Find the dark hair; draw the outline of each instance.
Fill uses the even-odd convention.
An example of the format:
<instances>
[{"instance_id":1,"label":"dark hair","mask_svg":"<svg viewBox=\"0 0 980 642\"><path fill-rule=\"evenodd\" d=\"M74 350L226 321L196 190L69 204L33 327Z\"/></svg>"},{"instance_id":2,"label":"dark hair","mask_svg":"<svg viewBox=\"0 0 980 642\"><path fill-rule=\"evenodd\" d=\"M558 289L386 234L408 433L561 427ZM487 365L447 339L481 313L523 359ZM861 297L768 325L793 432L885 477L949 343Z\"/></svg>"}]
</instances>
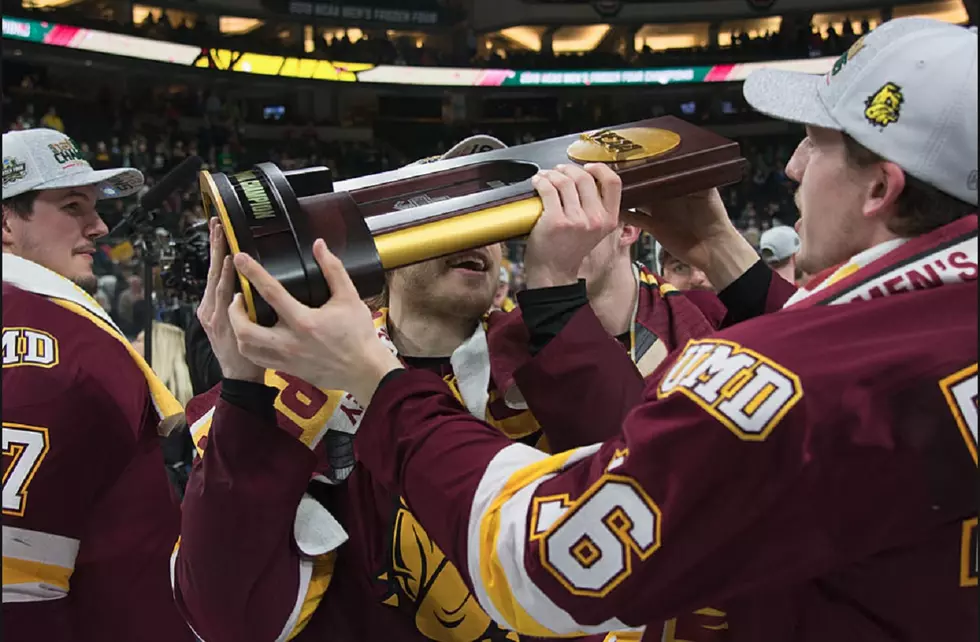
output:
<instances>
[{"instance_id":1,"label":"dark hair","mask_svg":"<svg viewBox=\"0 0 980 642\"><path fill-rule=\"evenodd\" d=\"M39 194L39 190L31 190L15 196L7 198L2 200L2 208L11 210L18 216L23 219L29 219L33 211L34 204Z\"/></svg>"},{"instance_id":2,"label":"dark hair","mask_svg":"<svg viewBox=\"0 0 980 642\"><path fill-rule=\"evenodd\" d=\"M897 215L887 223L888 230L901 237L912 237L927 233L975 212L977 207L947 194L906 172L905 186L896 203ZM862 145L844 133L844 139L848 161L854 166L861 168L885 161L882 157Z\"/></svg>"}]
</instances>

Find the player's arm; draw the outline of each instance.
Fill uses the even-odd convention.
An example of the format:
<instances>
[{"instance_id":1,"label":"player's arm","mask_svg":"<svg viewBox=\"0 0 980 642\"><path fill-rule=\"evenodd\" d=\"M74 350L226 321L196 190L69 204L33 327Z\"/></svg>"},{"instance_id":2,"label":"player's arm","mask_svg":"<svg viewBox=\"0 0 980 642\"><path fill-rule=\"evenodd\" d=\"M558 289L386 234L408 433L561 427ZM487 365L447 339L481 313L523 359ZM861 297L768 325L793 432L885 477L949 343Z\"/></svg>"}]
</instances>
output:
<instances>
[{"instance_id":1,"label":"player's arm","mask_svg":"<svg viewBox=\"0 0 980 642\"><path fill-rule=\"evenodd\" d=\"M726 309L726 313L718 327L726 328L746 320L781 310L784 305L796 291L796 286L781 278L777 278L774 272L760 258L743 273L718 293L717 298ZM705 304L698 300L704 297L714 297L710 292L687 292L688 298L704 309Z\"/></svg>"},{"instance_id":2,"label":"player's arm","mask_svg":"<svg viewBox=\"0 0 980 642\"><path fill-rule=\"evenodd\" d=\"M5 360L3 383L3 629L6 640L74 640L69 603L70 583L92 510L102 490L111 485L134 455L136 418L126 416L125 403L113 397L102 384L83 372L72 373L73 364L56 362L44 368L22 363L9 367Z\"/></svg>"},{"instance_id":3,"label":"player's arm","mask_svg":"<svg viewBox=\"0 0 980 642\"><path fill-rule=\"evenodd\" d=\"M333 553L321 558L302 555L294 542L293 527L297 509L316 465L316 456L305 444L279 427L274 403L280 390L259 384L226 380L221 386L191 401L187 408L192 434L202 456L196 461L187 486L182 508L181 539L173 560L175 593L178 605L196 633L208 642L289 640L302 630L326 589L332 567Z\"/></svg>"},{"instance_id":4,"label":"player's arm","mask_svg":"<svg viewBox=\"0 0 980 642\"><path fill-rule=\"evenodd\" d=\"M907 462L881 456L880 450L861 443L841 455L826 477L819 462L840 434L828 435L831 426L860 420L829 411L833 394L814 402L828 417L821 436L808 434L806 415L817 411L805 401L799 377L783 366L732 341L708 340L691 344L623 423L621 436L606 443L549 457L508 440L468 414L441 388L439 378L417 371L390 375L373 398L357 437L358 458L381 482L402 495L423 526L467 578L484 609L502 626L536 636L612 630L674 616L707 604L722 603L743 591L762 592L816 575L851 555L859 555L906 528L922 529L914 520L930 519L928 503L910 482ZM884 498L908 491L909 511L875 512ZM834 509L843 492L859 512Z\"/></svg>"},{"instance_id":5,"label":"player's arm","mask_svg":"<svg viewBox=\"0 0 980 642\"><path fill-rule=\"evenodd\" d=\"M616 340L607 334L588 303L584 281L574 285L525 291L518 294L524 322L527 328L531 358L514 372L514 378L530 408L541 425L553 453L615 437L625 417L642 399L643 381L632 361ZM781 308L795 289L783 279L772 279L773 272L759 260L719 295L708 292L685 293L704 313L712 324L722 327Z\"/></svg>"},{"instance_id":6,"label":"player's arm","mask_svg":"<svg viewBox=\"0 0 980 642\"><path fill-rule=\"evenodd\" d=\"M531 356L514 373L514 379L547 438L551 452L562 452L572 448L601 442L613 436L609 431L618 428L625 416L642 398L643 380L625 349L605 330L589 305L584 280L574 285L525 291L518 294L524 322L528 333L528 347Z\"/></svg>"}]
</instances>

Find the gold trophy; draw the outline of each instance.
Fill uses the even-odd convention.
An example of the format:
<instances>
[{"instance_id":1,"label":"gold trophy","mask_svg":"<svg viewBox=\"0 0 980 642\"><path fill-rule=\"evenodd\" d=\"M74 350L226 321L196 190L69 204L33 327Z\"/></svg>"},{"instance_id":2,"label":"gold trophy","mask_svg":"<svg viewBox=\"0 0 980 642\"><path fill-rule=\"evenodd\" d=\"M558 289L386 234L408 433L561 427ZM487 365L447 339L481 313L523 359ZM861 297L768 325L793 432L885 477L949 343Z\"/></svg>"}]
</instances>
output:
<instances>
[{"instance_id":1,"label":"gold trophy","mask_svg":"<svg viewBox=\"0 0 980 642\"><path fill-rule=\"evenodd\" d=\"M562 163L606 163L622 178L622 208L632 208L740 181L747 165L736 143L673 117L663 117L456 158L408 166L400 169L334 183L328 168L318 167L284 172L271 163L260 163L249 170L231 175L201 171L202 198L207 212L220 218L232 252L245 252L257 260L298 300L310 306L322 305L329 297L328 288L311 251L314 240L321 237L342 261L363 298L381 293L384 271L529 234L544 209L529 180L539 169L550 169ZM250 318L263 326L274 325L277 315L239 274L240 286Z\"/></svg>"}]
</instances>

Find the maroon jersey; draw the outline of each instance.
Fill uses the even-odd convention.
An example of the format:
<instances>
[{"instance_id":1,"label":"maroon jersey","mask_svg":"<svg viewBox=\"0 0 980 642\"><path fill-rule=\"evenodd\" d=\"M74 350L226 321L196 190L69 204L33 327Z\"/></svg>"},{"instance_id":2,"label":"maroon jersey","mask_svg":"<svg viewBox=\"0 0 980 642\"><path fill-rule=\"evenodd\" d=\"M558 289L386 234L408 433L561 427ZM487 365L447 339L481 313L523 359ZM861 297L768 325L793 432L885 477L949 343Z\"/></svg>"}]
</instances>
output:
<instances>
[{"instance_id":1,"label":"maroon jersey","mask_svg":"<svg viewBox=\"0 0 980 642\"><path fill-rule=\"evenodd\" d=\"M329 485L310 478L331 472L325 446L330 433L311 450L326 418L341 409L361 413L341 391L322 391L283 373L267 373L266 384L278 389L275 415L262 419L218 398L218 388L191 401L187 410L194 434L206 447L192 474L185 494L181 544L175 563L177 598L195 631L210 642L252 640L430 640L460 642L519 640L518 635L496 624L480 606L465 579L418 523L408 503L381 485L367 469L357 466L343 484ZM707 333L719 318L717 301L704 307L707 314L647 273L641 271L637 313L627 351L598 326L596 332L609 340L634 371L630 354L651 370L681 341ZM532 413L507 406L498 381L513 382L513 372L527 362L526 335L520 318L495 314L488 328L492 376L486 418L506 439L540 447L542 430ZM297 505L312 496L329 509L351 536L339 550L320 556L304 554L295 541ZM664 640L711 642L721 639L726 630L723 612L700 606L692 613L666 624ZM459 400L459 386L447 363L416 363L412 365L432 371L446 391ZM542 431L573 447L602 439L586 429L567 434ZM545 388L531 385L526 400L534 408ZM249 524L245 538L241 524Z\"/></svg>"},{"instance_id":2,"label":"maroon jersey","mask_svg":"<svg viewBox=\"0 0 980 642\"><path fill-rule=\"evenodd\" d=\"M619 338L626 351L615 348L617 340L609 336L591 312L579 311L569 323L571 330L563 335L563 340L550 344L534 359L529 358L527 330L518 310L491 329L499 342L509 347L494 354L495 378L510 393L516 386L543 427L550 453L601 441L616 434L604 432L609 425L610 413L616 412L623 416L641 400L642 379L652 373L672 351L691 340L708 335L723 324L726 310L714 293L703 291L682 292L660 280L642 265L635 265L638 290L633 321L624 337ZM573 379L589 389L589 394L572 397L555 392L565 388ZM775 284L772 295L782 302L793 292L792 286ZM610 377L605 374L611 368L622 376ZM597 411L606 421L596 421Z\"/></svg>"},{"instance_id":3,"label":"maroon jersey","mask_svg":"<svg viewBox=\"0 0 980 642\"><path fill-rule=\"evenodd\" d=\"M122 343L92 322L46 298L3 283L3 633L6 641L176 642L194 639L176 608L170 586L169 558L179 532L179 509L166 474L157 431L158 421L145 378Z\"/></svg>"},{"instance_id":4,"label":"maroon jersey","mask_svg":"<svg viewBox=\"0 0 980 642\"><path fill-rule=\"evenodd\" d=\"M607 443L550 456L504 439L463 411L428 372L403 372L377 391L356 439L359 463L411 506L416 519L462 573L475 598L500 626L539 637L605 631L662 620L707 604L724 604L732 640L759 642L796 641L975 640L977 629L977 220L975 215L907 244L840 276L798 304L689 343L647 380L643 399ZM588 389L567 389L568 397L588 395Z\"/></svg>"}]
</instances>

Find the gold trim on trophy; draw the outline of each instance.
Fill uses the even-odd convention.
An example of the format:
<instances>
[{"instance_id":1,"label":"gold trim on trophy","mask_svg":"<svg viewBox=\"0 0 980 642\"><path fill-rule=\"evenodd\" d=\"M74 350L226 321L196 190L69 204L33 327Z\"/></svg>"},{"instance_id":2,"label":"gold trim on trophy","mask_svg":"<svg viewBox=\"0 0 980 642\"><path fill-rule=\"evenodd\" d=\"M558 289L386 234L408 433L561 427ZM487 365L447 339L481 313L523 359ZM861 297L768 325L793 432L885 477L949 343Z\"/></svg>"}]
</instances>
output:
<instances>
[{"instance_id":1,"label":"gold trim on trophy","mask_svg":"<svg viewBox=\"0 0 980 642\"><path fill-rule=\"evenodd\" d=\"M502 238L515 238L529 234L534 225L543 213L543 202L536 196L509 203L379 235L375 237L375 243L383 268L388 270L423 261L435 256L441 256L497 242Z\"/></svg>"},{"instance_id":2,"label":"gold trim on trophy","mask_svg":"<svg viewBox=\"0 0 980 642\"><path fill-rule=\"evenodd\" d=\"M241 251L237 238L224 202L209 171L204 170L199 173L202 199L202 205L206 215L210 216L212 208L216 211L223 228L232 257ZM251 284L237 269L236 271L241 287L246 311L250 320L256 323L257 319Z\"/></svg>"},{"instance_id":3,"label":"gold trim on trophy","mask_svg":"<svg viewBox=\"0 0 980 642\"><path fill-rule=\"evenodd\" d=\"M663 129L647 127L634 127L621 129L606 129L580 134L579 139L568 146L567 153L570 158L583 163L594 162L611 163L647 159L664 154L676 148L681 143L681 136L675 132Z\"/></svg>"}]
</instances>

